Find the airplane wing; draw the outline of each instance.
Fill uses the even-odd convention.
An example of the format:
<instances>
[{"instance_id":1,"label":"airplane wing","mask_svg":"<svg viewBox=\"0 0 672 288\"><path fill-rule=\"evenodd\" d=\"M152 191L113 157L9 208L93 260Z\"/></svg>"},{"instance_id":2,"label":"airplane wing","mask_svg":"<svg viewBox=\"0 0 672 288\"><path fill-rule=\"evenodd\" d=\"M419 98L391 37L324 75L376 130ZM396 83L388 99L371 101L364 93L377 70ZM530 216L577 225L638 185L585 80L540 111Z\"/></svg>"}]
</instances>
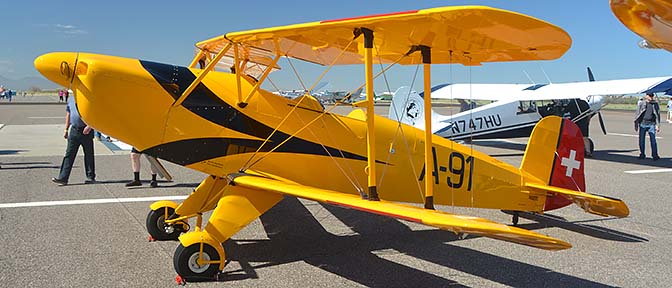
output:
<instances>
[{"instance_id":1,"label":"airplane wing","mask_svg":"<svg viewBox=\"0 0 672 288\"><path fill-rule=\"evenodd\" d=\"M256 175L242 173L229 175L230 184L250 189L272 192L306 199L347 208L419 223L458 233L473 234L525 245L548 250L557 250L566 249L572 247L569 243L527 230L493 222L482 218L451 214L435 210L429 210L424 208L384 201L375 201L363 200L359 196L297 184Z\"/></svg>"},{"instance_id":2,"label":"airplane wing","mask_svg":"<svg viewBox=\"0 0 672 288\"><path fill-rule=\"evenodd\" d=\"M257 49L267 51L272 55L282 55L322 65L364 64L364 37L358 37L366 29L373 31L374 38L373 60L377 63L397 63L405 65L422 63L421 53L410 53L412 48L423 45L431 48L432 64L460 63L466 65L478 65L483 62L538 60L558 59L571 47L571 37L560 28L544 21L523 14L482 6L458 6L426 9L396 13L314 22L230 33L197 43L197 48L214 53L219 51L232 42L244 51L248 49Z\"/></svg>"},{"instance_id":3,"label":"airplane wing","mask_svg":"<svg viewBox=\"0 0 672 288\"><path fill-rule=\"evenodd\" d=\"M543 84L515 84L475 83L471 84L465 83L457 83L455 84L438 85L442 87L433 91L432 92L431 97L435 99L453 99L476 100L488 100L492 101L509 100L509 99L514 100L527 94L533 88Z\"/></svg>"},{"instance_id":4,"label":"airplane wing","mask_svg":"<svg viewBox=\"0 0 672 288\"><path fill-rule=\"evenodd\" d=\"M585 98L588 96L600 95L604 96L611 95L621 95L663 92L672 89L672 77L654 77L650 78L627 79L585 82L551 84L544 86L532 91L521 100L541 100L564 99Z\"/></svg>"},{"instance_id":5,"label":"airplane wing","mask_svg":"<svg viewBox=\"0 0 672 288\"><path fill-rule=\"evenodd\" d=\"M653 77L649 78L644 78L613 80L566 83L542 84L531 85L525 84L469 84L463 83L446 85L432 92L432 98L439 99L494 100L492 101L505 100L544 100L585 98L589 96L602 95L621 95L663 92L672 89L672 77Z\"/></svg>"},{"instance_id":6,"label":"airplane wing","mask_svg":"<svg viewBox=\"0 0 672 288\"><path fill-rule=\"evenodd\" d=\"M669 1L641 0L610 0L611 8L616 17L628 28L646 40L639 46L646 48L661 48L666 50L672 52L672 3Z\"/></svg>"}]
</instances>

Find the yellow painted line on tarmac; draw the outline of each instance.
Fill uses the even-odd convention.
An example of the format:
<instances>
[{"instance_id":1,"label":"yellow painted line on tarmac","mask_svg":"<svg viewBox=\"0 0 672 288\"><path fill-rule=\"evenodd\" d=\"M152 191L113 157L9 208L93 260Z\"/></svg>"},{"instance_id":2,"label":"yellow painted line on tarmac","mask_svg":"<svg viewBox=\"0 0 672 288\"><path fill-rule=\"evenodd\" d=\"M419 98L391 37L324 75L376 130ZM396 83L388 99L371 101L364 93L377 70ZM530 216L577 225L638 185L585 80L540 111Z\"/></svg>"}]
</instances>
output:
<instances>
[{"instance_id":1,"label":"yellow painted line on tarmac","mask_svg":"<svg viewBox=\"0 0 672 288\"><path fill-rule=\"evenodd\" d=\"M152 202L162 200L183 200L187 198L187 196L156 196L152 197L146 197L124 198L116 198L94 199L69 200L51 201L26 202L20 203L0 203L0 209L7 208L41 207L56 206L81 205L92 204L102 204L121 203L144 202Z\"/></svg>"}]
</instances>

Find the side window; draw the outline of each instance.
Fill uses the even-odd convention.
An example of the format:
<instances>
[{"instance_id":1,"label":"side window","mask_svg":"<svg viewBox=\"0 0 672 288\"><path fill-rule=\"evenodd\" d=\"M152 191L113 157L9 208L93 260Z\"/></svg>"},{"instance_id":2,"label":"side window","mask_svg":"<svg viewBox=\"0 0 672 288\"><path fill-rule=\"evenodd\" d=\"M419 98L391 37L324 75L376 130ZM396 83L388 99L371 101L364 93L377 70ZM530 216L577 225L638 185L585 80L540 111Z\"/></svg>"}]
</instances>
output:
<instances>
[{"instance_id":1,"label":"side window","mask_svg":"<svg viewBox=\"0 0 672 288\"><path fill-rule=\"evenodd\" d=\"M516 114L520 114L535 113L537 112L537 106L535 101L530 101L526 100L524 101L519 101L519 103L518 110Z\"/></svg>"}]
</instances>

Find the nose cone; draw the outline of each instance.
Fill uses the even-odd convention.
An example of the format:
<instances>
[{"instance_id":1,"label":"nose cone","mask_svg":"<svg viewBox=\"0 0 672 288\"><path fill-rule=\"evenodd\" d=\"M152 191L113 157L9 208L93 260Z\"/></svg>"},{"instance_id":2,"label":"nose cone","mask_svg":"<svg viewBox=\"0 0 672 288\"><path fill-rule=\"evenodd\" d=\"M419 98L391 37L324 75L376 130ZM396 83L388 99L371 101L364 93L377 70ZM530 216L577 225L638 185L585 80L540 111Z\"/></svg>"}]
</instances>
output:
<instances>
[{"instance_id":1,"label":"nose cone","mask_svg":"<svg viewBox=\"0 0 672 288\"><path fill-rule=\"evenodd\" d=\"M595 111L599 111L602 108L604 100L604 96L597 95L593 95L595 96L592 96L589 103L591 110Z\"/></svg>"},{"instance_id":2,"label":"nose cone","mask_svg":"<svg viewBox=\"0 0 672 288\"><path fill-rule=\"evenodd\" d=\"M77 57L77 53L73 52L54 52L39 56L35 59L34 64L37 70L46 78L64 87L68 87L72 80L75 72L75 68Z\"/></svg>"}]
</instances>

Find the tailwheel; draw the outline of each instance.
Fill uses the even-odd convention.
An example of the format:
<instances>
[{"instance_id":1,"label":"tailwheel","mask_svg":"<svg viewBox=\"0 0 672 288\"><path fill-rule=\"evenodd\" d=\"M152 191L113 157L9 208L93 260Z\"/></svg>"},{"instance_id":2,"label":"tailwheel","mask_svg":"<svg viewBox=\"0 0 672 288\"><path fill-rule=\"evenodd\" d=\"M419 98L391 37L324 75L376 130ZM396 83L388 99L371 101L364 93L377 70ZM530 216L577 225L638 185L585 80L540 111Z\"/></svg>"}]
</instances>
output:
<instances>
[{"instance_id":1,"label":"tailwheel","mask_svg":"<svg viewBox=\"0 0 672 288\"><path fill-rule=\"evenodd\" d=\"M520 212L518 211L513 211L512 218L512 222L513 226L517 226L519 221Z\"/></svg>"},{"instance_id":2,"label":"tailwheel","mask_svg":"<svg viewBox=\"0 0 672 288\"><path fill-rule=\"evenodd\" d=\"M223 258L220 262L220 257L215 248L206 243L202 243L203 246L202 253L200 251L201 243L195 243L185 248L181 243L177 248L174 255L174 267L179 276L186 281L212 281L217 280L216 276L220 272L218 264L225 260Z\"/></svg>"},{"instance_id":3,"label":"tailwheel","mask_svg":"<svg viewBox=\"0 0 672 288\"><path fill-rule=\"evenodd\" d=\"M512 215L512 225L516 227L519 221L520 213L521 213L520 211L510 210L501 210L502 212L507 214Z\"/></svg>"},{"instance_id":4,"label":"tailwheel","mask_svg":"<svg viewBox=\"0 0 672 288\"><path fill-rule=\"evenodd\" d=\"M174 209L170 207L162 207L155 210L151 210L148 214L146 222L147 230L151 237L150 239L161 241L170 240L177 240L179 236L182 232L188 231L187 224L183 222L178 222L178 224L171 225L165 224L166 215L173 215Z\"/></svg>"}]
</instances>

